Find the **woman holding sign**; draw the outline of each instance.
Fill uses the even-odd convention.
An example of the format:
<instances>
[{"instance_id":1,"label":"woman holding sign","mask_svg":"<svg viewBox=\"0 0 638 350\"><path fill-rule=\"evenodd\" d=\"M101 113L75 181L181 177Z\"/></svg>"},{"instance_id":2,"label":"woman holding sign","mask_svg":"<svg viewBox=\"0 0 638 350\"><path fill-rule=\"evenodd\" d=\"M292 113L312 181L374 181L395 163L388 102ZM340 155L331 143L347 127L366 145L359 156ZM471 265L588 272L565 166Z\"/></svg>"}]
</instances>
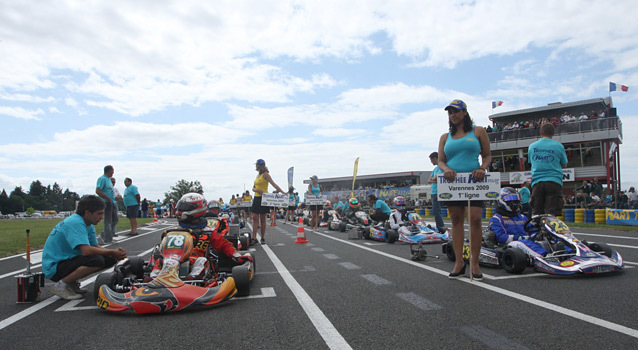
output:
<instances>
[{"instance_id":1,"label":"woman holding sign","mask_svg":"<svg viewBox=\"0 0 638 350\"><path fill-rule=\"evenodd\" d=\"M487 133L483 127L474 126L467 109L467 105L461 100L454 100L444 109L448 112L449 132L441 136L439 146L439 159L438 164L446 181L453 182L458 173L471 173L474 178L480 181L484 179L487 168L491 162L490 145ZM464 220L468 201L447 201L448 209L452 223L452 235L454 252L456 257L454 269L448 276L453 279L458 278L465 273L465 263L463 259L463 246L465 234L464 229ZM470 227L470 239L471 253L470 266L472 277L477 280L482 280L482 275L478 261L480 251L482 235L482 227L481 223L482 209L484 204L482 200L469 201ZM477 160L480 154L482 163Z\"/></svg>"},{"instance_id":2,"label":"woman holding sign","mask_svg":"<svg viewBox=\"0 0 638 350\"><path fill-rule=\"evenodd\" d=\"M312 195L318 196L323 194L321 187L318 183L318 178L316 174L310 177L311 182L308 186L308 193ZM317 230L318 226L318 214L321 207L320 205L310 205L311 215L311 230Z\"/></svg>"},{"instance_id":3,"label":"woman holding sign","mask_svg":"<svg viewBox=\"0 0 638 350\"><path fill-rule=\"evenodd\" d=\"M261 205L262 199L262 194L268 193L268 185L270 182L277 191L277 192L284 193L281 189L272 179L267 168L264 159L258 159L256 163L256 169L259 173L254 182L254 185L251 191L255 192L251 210L253 222L253 232L251 244L257 243L256 236L258 228L260 228L261 238L261 244L266 244L265 236L266 226L266 215L270 210L270 208Z\"/></svg>"}]
</instances>

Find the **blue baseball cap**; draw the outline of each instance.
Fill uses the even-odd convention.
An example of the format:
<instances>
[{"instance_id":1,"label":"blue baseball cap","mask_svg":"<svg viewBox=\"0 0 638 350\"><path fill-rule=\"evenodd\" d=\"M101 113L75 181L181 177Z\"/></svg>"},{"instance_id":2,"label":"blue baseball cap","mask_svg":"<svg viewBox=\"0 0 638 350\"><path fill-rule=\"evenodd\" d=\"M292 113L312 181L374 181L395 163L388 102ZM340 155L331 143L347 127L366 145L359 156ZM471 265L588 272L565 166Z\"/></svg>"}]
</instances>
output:
<instances>
[{"instance_id":1,"label":"blue baseball cap","mask_svg":"<svg viewBox=\"0 0 638 350\"><path fill-rule=\"evenodd\" d=\"M448 110L449 108L453 108L459 110L467 110L467 105L463 101L459 99L456 99L449 103L449 105L443 110Z\"/></svg>"},{"instance_id":2,"label":"blue baseball cap","mask_svg":"<svg viewBox=\"0 0 638 350\"><path fill-rule=\"evenodd\" d=\"M258 165L265 165L265 161L262 159L258 159L255 164Z\"/></svg>"}]
</instances>

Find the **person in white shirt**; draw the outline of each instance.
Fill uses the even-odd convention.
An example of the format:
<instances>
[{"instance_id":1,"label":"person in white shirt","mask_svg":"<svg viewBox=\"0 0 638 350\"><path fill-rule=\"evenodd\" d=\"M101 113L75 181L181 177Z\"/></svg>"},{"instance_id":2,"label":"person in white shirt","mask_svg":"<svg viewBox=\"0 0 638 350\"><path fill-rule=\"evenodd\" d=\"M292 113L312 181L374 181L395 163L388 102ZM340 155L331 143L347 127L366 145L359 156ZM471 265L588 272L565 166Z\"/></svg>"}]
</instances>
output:
<instances>
[{"instance_id":1,"label":"person in white shirt","mask_svg":"<svg viewBox=\"0 0 638 350\"><path fill-rule=\"evenodd\" d=\"M582 112L578 119L580 121L587 120L590 118L583 112Z\"/></svg>"}]
</instances>

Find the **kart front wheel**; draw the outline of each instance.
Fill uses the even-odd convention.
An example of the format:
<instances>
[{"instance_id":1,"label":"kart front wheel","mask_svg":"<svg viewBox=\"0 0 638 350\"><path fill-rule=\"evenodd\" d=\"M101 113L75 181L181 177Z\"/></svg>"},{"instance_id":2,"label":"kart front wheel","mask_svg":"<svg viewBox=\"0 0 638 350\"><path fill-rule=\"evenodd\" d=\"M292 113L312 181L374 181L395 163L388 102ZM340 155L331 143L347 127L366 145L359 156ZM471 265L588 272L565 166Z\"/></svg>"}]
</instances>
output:
<instances>
[{"instance_id":1,"label":"kart front wheel","mask_svg":"<svg viewBox=\"0 0 638 350\"><path fill-rule=\"evenodd\" d=\"M600 243L590 243L589 246L590 249L598 253L601 253L606 256L611 258L613 254L613 251L607 244L598 242Z\"/></svg>"},{"instance_id":2,"label":"kart front wheel","mask_svg":"<svg viewBox=\"0 0 638 350\"><path fill-rule=\"evenodd\" d=\"M454 262L456 259L454 251L453 244L451 240L450 240L446 243L445 247L445 251L446 255L449 260Z\"/></svg>"},{"instance_id":3,"label":"kart front wheel","mask_svg":"<svg viewBox=\"0 0 638 350\"><path fill-rule=\"evenodd\" d=\"M395 230L391 229L387 231L386 232L387 238L387 242L391 244L395 243L398 240L399 236L398 232Z\"/></svg>"},{"instance_id":4,"label":"kart front wheel","mask_svg":"<svg viewBox=\"0 0 638 350\"><path fill-rule=\"evenodd\" d=\"M232 276L235 281L235 283L237 290L237 296L241 297L250 295L250 278L248 268L247 266L242 265L233 267L232 272Z\"/></svg>"},{"instance_id":5,"label":"kart front wheel","mask_svg":"<svg viewBox=\"0 0 638 350\"><path fill-rule=\"evenodd\" d=\"M93 294L95 299L97 300L99 294L100 286L105 285L114 291L117 280L116 272L110 271L111 272L106 272L99 274L96 278L94 282Z\"/></svg>"},{"instance_id":6,"label":"kart front wheel","mask_svg":"<svg viewBox=\"0 0 638 350\"><path fill-rule=\"evenodd\" d=\"M526 268L527 264L527 256L521 249L515 248L507 248L503 253L501 259L501 264L504 269L509 273L513 273L517 274L522 272Z\"/></svg>"},{"instance_id":7,"label":"kart front wheel","mask_svg":"<svg viewBox=\"0 0 638 350\"><path fill-rule=\"evenodd\" d=\"M142 257L136 256L132 256L128 258L129 260L129 272L135 275L137 277L136 278L140 279L144 278L144 261Z\"/></svg>"},{"instance_id":8,"label":"kart front wheel","mask_svg":"<svg viewBox=\"0 0 638 350\"><path fill-rule=\"evenodd\" d=\"M241 235L240 237L239 235L239 241L241 245L241 249L239 250L248 250L249 246L249 243L250 239L246 236Z\"/></svg>"}]
</instances>

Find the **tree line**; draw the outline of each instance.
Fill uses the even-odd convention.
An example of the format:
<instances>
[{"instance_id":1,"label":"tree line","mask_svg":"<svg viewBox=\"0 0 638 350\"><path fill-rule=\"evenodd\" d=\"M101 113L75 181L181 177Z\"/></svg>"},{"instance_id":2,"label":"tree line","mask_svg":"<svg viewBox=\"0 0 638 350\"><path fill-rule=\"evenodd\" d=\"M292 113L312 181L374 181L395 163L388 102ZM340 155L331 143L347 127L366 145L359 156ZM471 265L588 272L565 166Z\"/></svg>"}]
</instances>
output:
<instances>
[{"instance_id":1,"label":"tree line","mask_svg":"<svg viewBox=\"0 0 638 350\"><path fill-rule=\"evenodd\" d=\"M38 180L34 180L31 184L28 192L25 192L21 186L16 187L9 195L3 188L0 194L0 212L3 214L14 214L17 212L23 212L37 210L55 210L56 212L65 211L71 211L75 210L75 202L81 198L78 194L67 189L63 191L61 187L56 183L45 186Z\"/></svg>"}]
</instances>

